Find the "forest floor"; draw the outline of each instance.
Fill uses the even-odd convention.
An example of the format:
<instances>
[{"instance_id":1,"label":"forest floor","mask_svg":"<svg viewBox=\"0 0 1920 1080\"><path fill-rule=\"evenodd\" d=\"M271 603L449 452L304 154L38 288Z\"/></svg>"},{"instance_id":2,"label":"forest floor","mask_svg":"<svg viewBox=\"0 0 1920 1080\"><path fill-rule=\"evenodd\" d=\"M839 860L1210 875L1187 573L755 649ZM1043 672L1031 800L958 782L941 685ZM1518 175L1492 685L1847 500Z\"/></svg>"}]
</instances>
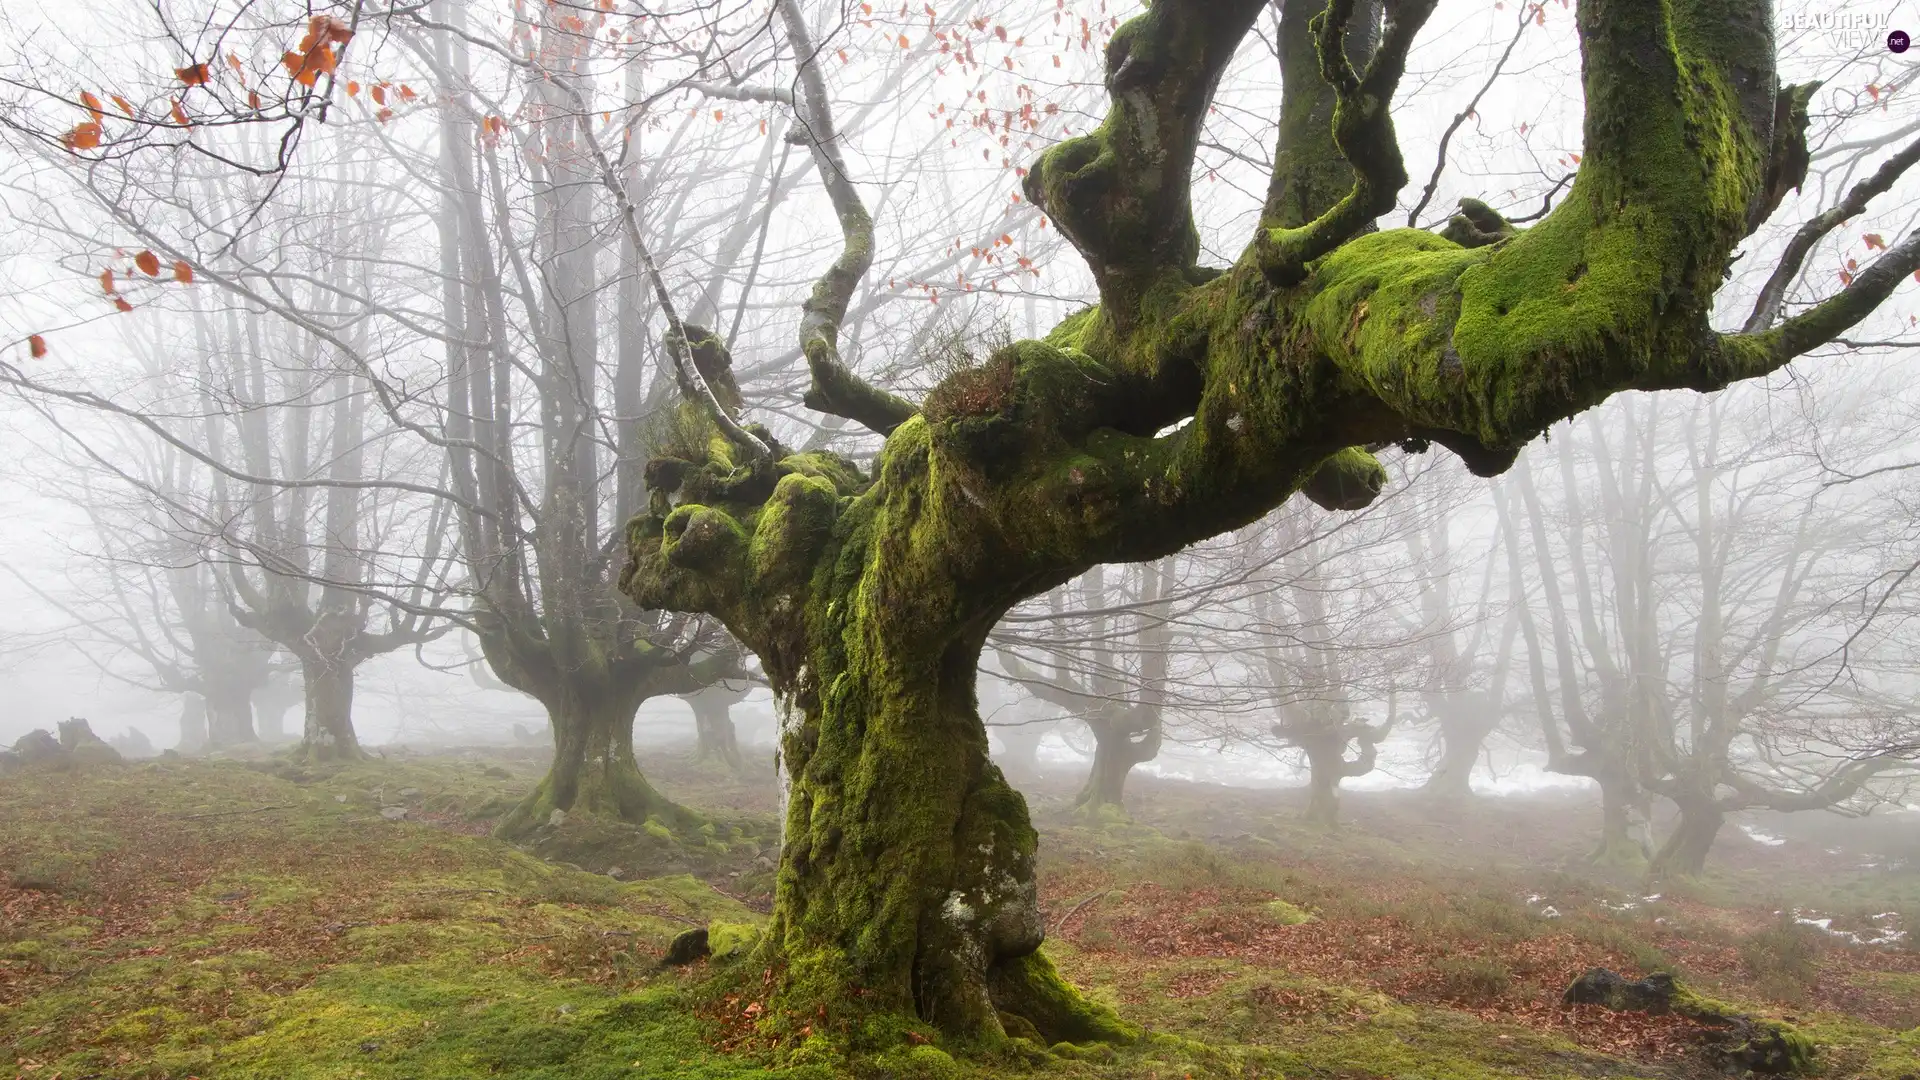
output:
<instances>
[{"instance_id":1,"label":"forest floor","mask_svg":"<svg viewBox=\"0 0 1920 1080\"><path fill-rule=\"evenodd\" d=\"M228 1078L749 1077L764 1075L752 1056L726 1049L740 1018L689 1005L702 968L660 970L664 945L687 926L759 920L768 902L775 788L770 771L736 775L660 750L642 762L663 791L727 823L692 850L644 833L593 845L561 832L543 839L544 860L489 838L488 824L536 781L545 763L536 752L496 749L405 755L312 775L263 762L159 762L0 778L0 1067L37 1080ZM1444 1080L1715 1076L1700 1028L1689 1020L1559 1006L1567 982L1594 965L1635 976L1664 968L1700 992L1796 1025L1818 1044L1817 1074L1835 1080L1904 1080L1920 1073L1920 821L1748 820L1771 844L1730 826L1705 878L1651 891L1629 874L1607 875L1582 862L1599 814L1585 799L1552 795L1439 805L1413 793L1348 794L1338 833L1303 827L1298 792L1240 790L1137 777L1128 797L1134 820L1088 822L1067 812L1075 776L1022 780L1043 833L1041 874L1051 956L1078 985L1157 1035L1140 1048L1056 1060L1044 1076ZM902 1078L1008 1075L919 1054Z\"/></svg>"}]
</instances>

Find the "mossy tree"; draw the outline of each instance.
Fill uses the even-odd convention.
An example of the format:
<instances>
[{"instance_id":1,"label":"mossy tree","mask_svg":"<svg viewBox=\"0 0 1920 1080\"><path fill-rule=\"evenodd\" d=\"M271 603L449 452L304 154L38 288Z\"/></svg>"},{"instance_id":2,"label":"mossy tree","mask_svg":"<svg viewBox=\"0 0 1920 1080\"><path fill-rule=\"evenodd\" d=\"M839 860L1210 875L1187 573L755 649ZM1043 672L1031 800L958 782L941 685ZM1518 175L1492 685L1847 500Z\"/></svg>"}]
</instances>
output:
<instances>
[{"instance_id":1,"label":"mossy tree","mask_svg":"<svg viewBox=\"0 0 1920 1080\"><path fill-rule=\"evenodd\" d=\"M1027 174L1026 190L1091 264L1101 300L1038 341L1021 341L946 379L918 406L856 379L836 354L836 325L871 256L872 228L837 150L821 72L802 63L799 107L848 243L805 306L800 331L813 382L805 402L887 437L870 476L828 453L795 454L732 423L708 459L660 461L650 512L633 520L624 589L639 605L718 616L758 655L787 712L780 751L791 781L774 916L760 959L777 970L771 1025L811 1025L821 1008L927 1021L957 1040L996 1043L1010 1030L1057 1038L1126 1037L1131 1031L1066 988L1045 958L1032 869L1036 840L1023 802L991 764L973 693L978 656L1000 613L1101 563L1155 559L1256 519L1298 492L1334 509L1364 506L1383 486L1383 468L1362 446L1431 439L1484 475L1499 473L1547 426L1625 389L1712 388L1770 373L1864 317L1920 264L1920 238L1901 241L1833 298L1768 329L1723 335L1707 319L1730 258L1805 168L1800 123L1778 123L1769 6L1756 0L1584 0L1578 11L1586 102L1584 162L1566 199L1531 229L1458 231L1471 246L1418 230L1372 231L1406 179L1387 106L1431 0L1389 3L1382 32L1357 34L1359 57L1337 47L1356 16L1351 0L1283 20L1284 102L1271 198L1260 226L1233 267L1201 268L1187 190L1198 132L1214 85L1265 0L1161 0L1118 30L1106 55L1110 110L1099 128L1050 148ZM795 4L778 5L795 55L814 55ZM1321 202L1328 176L1344 193Z\"/></svg>"}]
</instances>

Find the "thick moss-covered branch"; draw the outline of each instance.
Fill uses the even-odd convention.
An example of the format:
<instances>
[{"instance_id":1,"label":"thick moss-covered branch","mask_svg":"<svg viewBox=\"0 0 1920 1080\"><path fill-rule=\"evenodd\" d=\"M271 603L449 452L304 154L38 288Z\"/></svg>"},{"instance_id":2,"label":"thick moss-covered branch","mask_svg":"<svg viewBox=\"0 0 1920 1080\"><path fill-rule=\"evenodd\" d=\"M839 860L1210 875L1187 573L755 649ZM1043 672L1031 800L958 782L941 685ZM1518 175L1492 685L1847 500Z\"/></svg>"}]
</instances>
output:
<instances>
[{"instance_id":1,"label":"thick moss-covered branch","mask_svg":"<svg viewBox=\"0 0 1920 1080\"><path fill-rule=\"evenodd\" d=\"M1113 104L1104 123L1086 135L1063 141L1045 152L1023 183L1030 201L1046 210L1089 263L1113 320L1128 326L1140 301L1163 279L1179 280L1193 268L1199 248L1189 201L1192 165L1201 126L1218 79L1265 0L1159 0L1145 13L1120 26L1106 50L1106 84Z\"/></svg>"},{"instance_id":2,"label":"thick moss-covered branch","mask_svg":"<svg viewBox=\"0 0 1920 1080\"><path fill-rule=\"evenodd\" d=\"M1307 265L1356 235L1389 210L1408 178L1391 121L1391 104L1413 40L1433 10L1437 0L1403 0L1387 5L1387 23L1380 44L1362 73L1357 73L1344 45L1357 0L1333 0L1313 26L1322 79L1336 92L1333 120L1335 144L1354 172L1353 187L1343 199L1302 227L1262 230L1255 248L1257 260L1268 280L1281 287L1297 284L1305 275Z\"/></svg>"}]
</instances>

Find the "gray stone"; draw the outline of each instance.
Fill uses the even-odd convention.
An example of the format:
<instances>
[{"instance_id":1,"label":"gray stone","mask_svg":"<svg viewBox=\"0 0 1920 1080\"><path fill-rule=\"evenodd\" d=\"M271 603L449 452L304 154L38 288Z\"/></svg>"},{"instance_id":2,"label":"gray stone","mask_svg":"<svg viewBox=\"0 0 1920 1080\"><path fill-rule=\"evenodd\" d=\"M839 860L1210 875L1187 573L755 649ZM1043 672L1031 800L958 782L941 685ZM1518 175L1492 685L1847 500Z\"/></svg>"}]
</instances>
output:
<instances>
[{"instance_id":1,"label":"gray stone","mask_svg":"<svg viewBox=\"0 0 1920 1080\"><path fill-rule=\"evenodd\" d=\"M408 808L395 806L381 807L380 816L389 821L397 821L404 820L409 814Z\"/></svg>"}]
</instances>

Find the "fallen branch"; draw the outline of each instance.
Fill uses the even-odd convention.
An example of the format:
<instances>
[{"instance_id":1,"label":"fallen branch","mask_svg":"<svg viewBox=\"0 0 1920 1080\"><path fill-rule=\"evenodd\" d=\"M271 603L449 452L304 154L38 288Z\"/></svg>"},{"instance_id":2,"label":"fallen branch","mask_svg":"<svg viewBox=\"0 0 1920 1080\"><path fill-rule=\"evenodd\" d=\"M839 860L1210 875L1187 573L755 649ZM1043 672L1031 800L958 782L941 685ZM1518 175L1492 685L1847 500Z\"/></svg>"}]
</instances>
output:
<instances>
[{"instance_id":1,"label":"fallen branch","mask_svg":"<svg viewBox=\"0 0 1920 1080\"><path fill-rule=\"evenodd\" d=\"M1088 896L1075 905L1060 918L1051 932L1055 935L1060 934L1069 920L1077 913L1090 904L1112 893L1113 889L1105 889Z\"/></svg>"},{"instance_id":2,"label":"fallen branch","mask_svg":"<svg viewBox=\"0 0 1920 1080\"><path fill-rule=\"evenodd\" d=\"M250 809L181 816L178 820L196 820L247 815L272 811L297 808L292 804L268 806Z\"/></svg>"}]
</instances>

